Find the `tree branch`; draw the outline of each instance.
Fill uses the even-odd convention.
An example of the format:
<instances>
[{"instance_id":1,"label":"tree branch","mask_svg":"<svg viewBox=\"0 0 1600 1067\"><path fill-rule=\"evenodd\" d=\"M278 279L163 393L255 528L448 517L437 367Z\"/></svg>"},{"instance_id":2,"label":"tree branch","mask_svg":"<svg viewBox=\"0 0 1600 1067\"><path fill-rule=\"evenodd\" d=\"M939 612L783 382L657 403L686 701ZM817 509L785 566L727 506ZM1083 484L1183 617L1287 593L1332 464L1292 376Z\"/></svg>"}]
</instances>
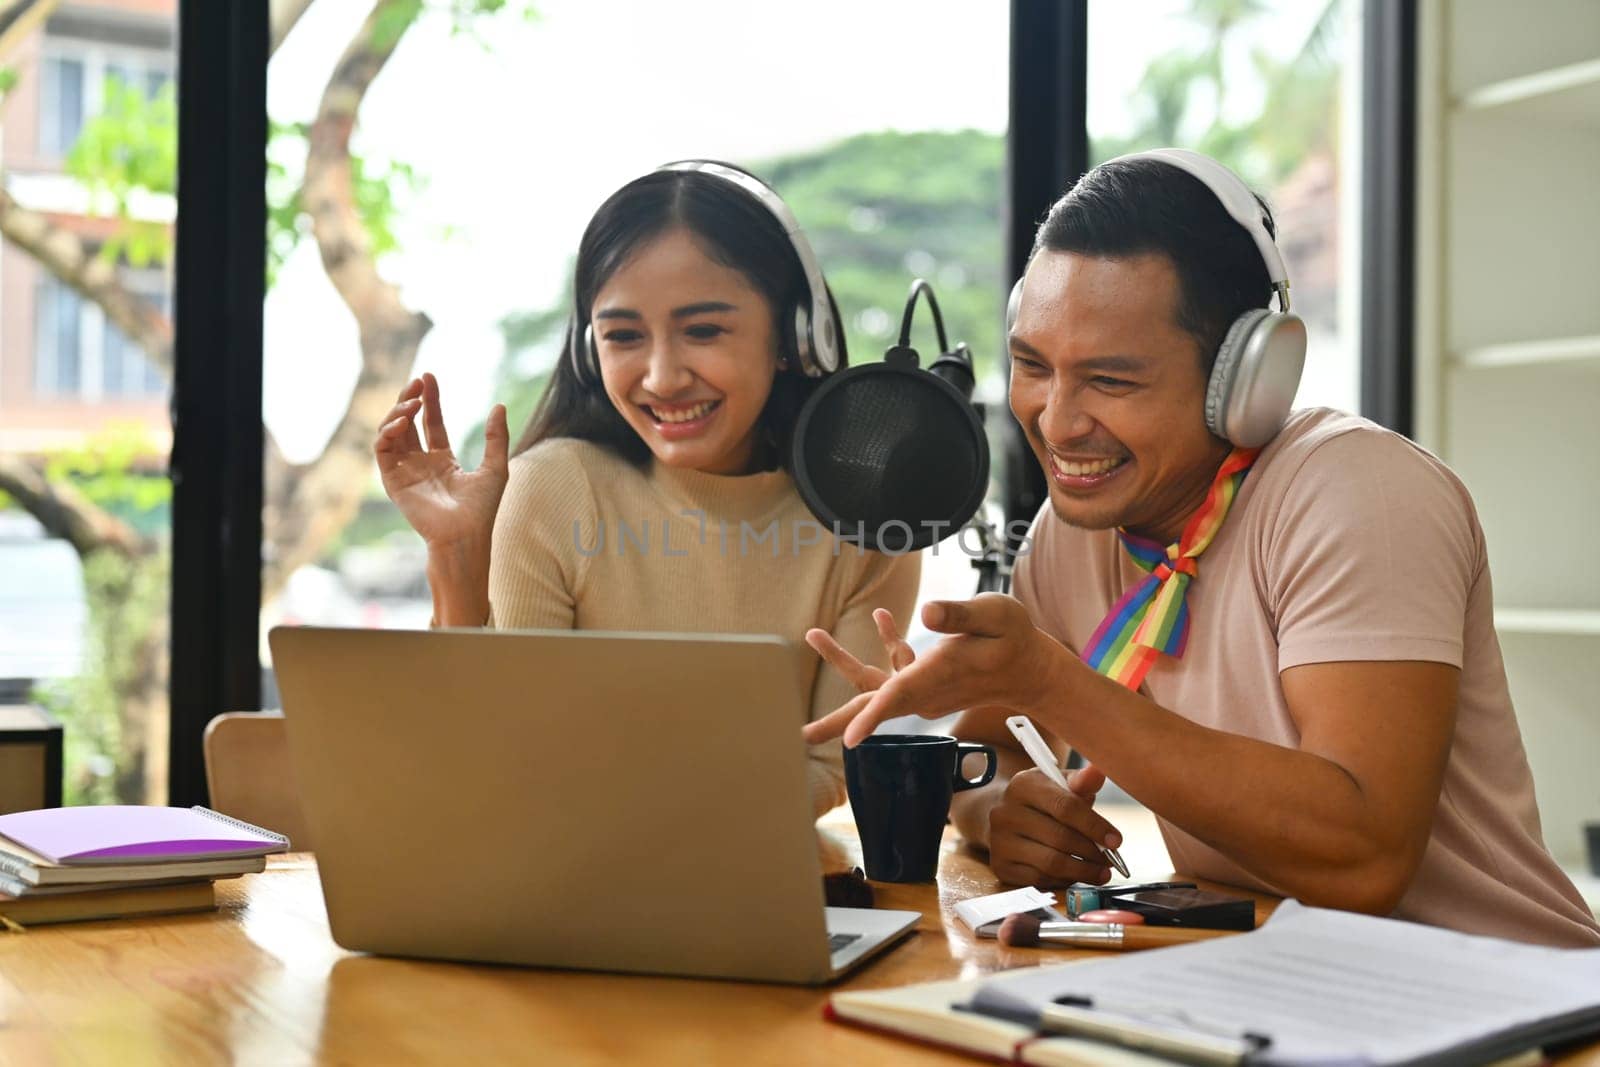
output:
<instances>
[{"instance_id":1,"label":"tree branch","mask_svg":"<svg viewBox=\"0 0 1600 1067\"><path fill-rule=\"evenodd\" d=\"M50 535L67 539L82 559L98 549L110 549L130 559L147 549L146 541L130 526L91 502L70 485L49 483L42 472L16 455L0 454L0 489L14 498L41 523Z\"/></svg>"},{"instance_id":2,"label":"tree branch","mask_svg":"<svg viewBox=\"0 0 1600 1067\"><path fill-rule=\"evenodd\" d=\"M371 445L382 417L412 369L420 343L432 325L430 318L405 306L396 287L380 277L372 245L355 202L350 142L362 101L405 33L402 10L415 8L414 0L379 0L335 66L310 129L302 196L326 273L360 328L361 369L347 409L320 457L311 464L287 473L288 495L265 516L271 553L263 568L263 597L271 597L297 567L314 561L325 546L353 517L372 474Z\"/></svg>"},{"instance_id":3,"label":"tree branch","mask_svg":"<svg viewBox=\"0 0 1600 1067\"><path fill-rule=\"evenodd\" d=\"M269 56L277 50L314 0L271 0L269 17L270 27Z\"/></svg>"},{"instance_id":4,"label":"tree branch","mask_svg":"<svg viewBox=\"0 0 1600 1067\"><path fill-rule=\"evenodd\" d=\"M8 56L16 45L34 33L43 23L58 5L58 0L0 0L0 57Z\"/></svg>"},{"instance_id":5,"label":"tree branch","mask_svg":"<svg viewBox=\"0 0 1600 1067\"><path fill-rule=\"evenodd\" d=\"M170 383L173 369L173 336L171 320L152 303L124 288L113 266L102 259L73 232L18 204L4 189L0 173L0 236L21 248L53 276L99 306L110 322L141 347L147 358ZM271 495L274 487L286 487L292 482L292 469L271 434L267 431L264 461L268 499L284 499ZM82 551L77 539L71 537L48 515L35 512L35 516L52 532L70 539ZM13 493L29 511L28 494ZM92 537L86 542L93 546L99 543Z\"/></svg>"},{"instance_id":6,"label":"tree branch","mask_svg":"<svg viewBox=\"0 0 1600 1067\"><path fill-rule=\"evenodd\" d=\"M393 10L412 6L409 0L379 0L340 58L326 86L308 136L308 156L301 191L326 272L342 298L366 330L369 320L381 328L423 335L431 325L425 316L407 310L400 302L397 289L379 276L369 237L354 200L350 141L363 99L403 35L385 27L393 24ZM367 314L380 316L371 321Z\"/></svg>"},{"instance_id":7,"label":"tree branch","mask_svg":"<svg viewBox=\"0 0 1600 1067\"><path fill-rule=\"evenodd\" d=\"M0 183L0 236L22 249L59 280L99 307L121 332L144 350L151 363L170 379L172 368L172 328L170 320L151 302L133 294L120 281L114 264L103 259L78 235L50 221L45 215L20 205Z\"/></svg>"}]
</instances>

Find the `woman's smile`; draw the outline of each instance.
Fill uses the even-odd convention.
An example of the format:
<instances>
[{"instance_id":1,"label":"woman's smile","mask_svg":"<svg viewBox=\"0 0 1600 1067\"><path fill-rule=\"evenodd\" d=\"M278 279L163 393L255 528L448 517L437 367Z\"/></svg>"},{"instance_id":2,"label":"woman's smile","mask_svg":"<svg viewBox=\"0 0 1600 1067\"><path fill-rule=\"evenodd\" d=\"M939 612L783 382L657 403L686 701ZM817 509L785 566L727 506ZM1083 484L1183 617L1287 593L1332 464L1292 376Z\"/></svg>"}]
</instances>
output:
<instances>
[{"instance_id":1,"label":"woman's smile","mask_svg":"<svg viewBox=\"0 0 1600 1067\"><path fill-rule=\"evenodd\" d=\"M656 432L666 439L676 441L693 437L705 432L715 419L722 406L722 399L701 400L690 404L662 404L656 403L639 405L652 420Z\"/></svg>"}]
</instances>

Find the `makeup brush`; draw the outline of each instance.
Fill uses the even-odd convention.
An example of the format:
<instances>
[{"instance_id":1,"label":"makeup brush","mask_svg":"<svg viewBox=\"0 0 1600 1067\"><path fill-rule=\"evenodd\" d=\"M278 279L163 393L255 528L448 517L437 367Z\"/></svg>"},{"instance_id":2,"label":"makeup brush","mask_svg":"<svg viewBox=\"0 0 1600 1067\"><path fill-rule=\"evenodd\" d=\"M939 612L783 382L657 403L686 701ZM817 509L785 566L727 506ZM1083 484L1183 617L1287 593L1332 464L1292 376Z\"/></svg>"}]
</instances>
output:
<instances>
[{"instance_id":1,"label":"makeup brush","mask_svg":"<svg viewBox=\"0 0 1600 1067\"><path fill-rule=\"evenodd\" d=\"M1010 947L1033 947L1048 943L1080 948L1131 950L1160 947L1209 939L1238 932L1184 927L1156 927L1124 924L1060 921L1044 921L1023 912L1006 916L998 929L998 941Z\"/></svg>"}]
</instances>

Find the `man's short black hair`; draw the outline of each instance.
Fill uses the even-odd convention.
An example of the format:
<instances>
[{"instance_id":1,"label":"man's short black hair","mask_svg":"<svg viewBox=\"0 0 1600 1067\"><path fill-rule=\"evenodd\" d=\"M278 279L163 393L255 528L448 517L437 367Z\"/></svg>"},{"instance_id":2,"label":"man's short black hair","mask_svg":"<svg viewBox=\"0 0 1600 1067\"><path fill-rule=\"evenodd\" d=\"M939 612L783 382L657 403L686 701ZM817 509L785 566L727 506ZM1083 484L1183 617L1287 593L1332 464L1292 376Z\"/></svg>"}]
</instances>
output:
<instances>
[{"instance_id":1,"label":"man's short black hair","mask_svg":"<svg viewBox=\"0 0 1600 1067\"><path fill-rule=\"evenodd\" d=\"M1205 371L1208 375L1229 325L1244 311L1269 305L1272 285L1260 252L1250 234L1227 211L1204 183L1178 167L1149 158L1106 162L1084 175L1052 208L1038 231L1033 253L1043 250L1112 258L1160 253L1174 264L1180 287L1176 324L1196 339ZM1258 198L1268 233L1276 233L1269 208Z\"/></svg>"}]
</instances>

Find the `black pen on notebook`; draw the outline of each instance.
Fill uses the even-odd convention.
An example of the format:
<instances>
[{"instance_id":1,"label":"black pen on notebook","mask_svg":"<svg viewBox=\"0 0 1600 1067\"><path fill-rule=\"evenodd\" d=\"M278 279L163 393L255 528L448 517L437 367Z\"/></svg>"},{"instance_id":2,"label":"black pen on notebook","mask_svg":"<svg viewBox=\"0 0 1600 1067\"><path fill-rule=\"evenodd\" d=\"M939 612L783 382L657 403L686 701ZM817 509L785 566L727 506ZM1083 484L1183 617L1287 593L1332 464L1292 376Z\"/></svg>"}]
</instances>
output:
<instances>
[{"instance_id":1,"label":"black pen on notebook","mask_svg":"<svg viewBox=\"0 0 1600 1067\"><path fill-rule=\"evenodd\" d=\"M1029 718L1023 715L1009 716L1005 721L1008 728L1040 771L1063 790L1071 791L1064 772L1057 764L1053 753ZM1106 862L1113 867L1125 878L1130 876L1129 871L1117 850L1098 845Z\"/></svg>"}]
</instances>

